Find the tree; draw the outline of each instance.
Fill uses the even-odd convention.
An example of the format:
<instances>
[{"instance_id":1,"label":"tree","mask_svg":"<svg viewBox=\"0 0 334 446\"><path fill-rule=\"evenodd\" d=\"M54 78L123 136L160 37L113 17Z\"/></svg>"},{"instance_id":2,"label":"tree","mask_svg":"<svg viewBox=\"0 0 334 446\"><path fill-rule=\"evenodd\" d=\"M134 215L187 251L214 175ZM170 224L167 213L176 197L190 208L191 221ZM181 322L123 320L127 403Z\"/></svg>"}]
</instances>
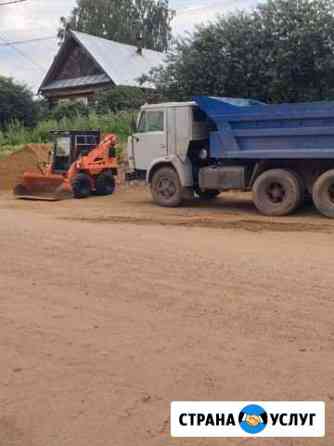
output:
<instances>
[{"instance_id":1,"label":"tree","mask_svg":"<svg viewBox=\"0 0 334 446\"><path fill-rule=\"evenodd\" d=\"M124 87L120 86L109 89L103 90L98 93L96 97L96 103L95 105L96 111L100 114L111 112L125 111L138 110L146 101L146 97L144 92L140 88L132 87Z\"/></svg>"},{"instance_id":2,"label":"tree","mask_svg":"<svg viewBox=\"0 0 334 446\"><path fill-rule=\"evenodd\" d=\"M89 112L89 107L81 102L66 102L64 103L58 103L55 107L48 111L47 115L48 119L55 120L59 122L60 121L65 118L70 120L75 118L79 116L88 116Z\"/></svg>"},{"instance_id":3,"label":"tree","mask_svg":"<svg viewBox=\"0 0 334 446\"><path fill-rule=\"evenodd\" d=\"M67 29L70 29L129 44L137 45L139 37L142 39L144 47L160 51L166 51L172 38L171 31L171 22L174 17L174 12L169 9L169 0L77 0L77 6L72 11L71 15L68 19L61 17L61 27L59 31L59 38L63 38Z\"/></svg>"},{"instance_id":4,"label":"tree","mask_svg":"<svg viewBox=\"0 0 334 446\"><path fill-rule=\"evenodd\" d=\"M166 66L153 71L150 78L164 95L172 99L187 99L196 94L243 97L251 97L270 102L319 100L334 98L334 0L268 0L265 4L261 4L251 13L240 12L228 17L218 17L214 23L197 28L193 35L178 41L173 51L169 53Z\"/></svg>"},{"instance_id":5,"label":"tree","mask_svg":"<svg viewBox=\"0 0 334 446\"><path fill-rule=\"evenodd\" d=\"M37 103L34 101L32 92L25 86L15 83L12 79L0 76L0 128L3 128L12 121L17 120L28 126L33 126L36 122L38 110Z\"/></svg>"}]
</instances>

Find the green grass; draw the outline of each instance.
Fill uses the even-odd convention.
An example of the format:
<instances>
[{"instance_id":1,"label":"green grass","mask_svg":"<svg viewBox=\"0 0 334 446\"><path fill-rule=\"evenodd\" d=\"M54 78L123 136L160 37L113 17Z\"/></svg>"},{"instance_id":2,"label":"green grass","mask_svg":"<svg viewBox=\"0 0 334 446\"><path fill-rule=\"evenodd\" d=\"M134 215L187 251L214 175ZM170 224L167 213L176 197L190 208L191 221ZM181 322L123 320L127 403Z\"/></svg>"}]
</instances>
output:
<instances>
[{"instance_id":1,"label":"green grass","mask_svg":"<svg viewBox=\"0 0 334 446\"><path fill-rule=\"evenodd\" d=\"M126 112L112 113L108 113L101 115L91 111L88 116L82 115L78 115L71 119L65 118L60 121L50 119L42 121L34 128L30 128L24 127L19 121L13 121L4 131L0 131L0 157L19 149L23 145L31 143L45 143L49 142L49 132L56 129L61 130L89 130L100 129L102 133L115 133L123 146L130 132L131 120L131 114Z\"/></svg>"}]
</instances>

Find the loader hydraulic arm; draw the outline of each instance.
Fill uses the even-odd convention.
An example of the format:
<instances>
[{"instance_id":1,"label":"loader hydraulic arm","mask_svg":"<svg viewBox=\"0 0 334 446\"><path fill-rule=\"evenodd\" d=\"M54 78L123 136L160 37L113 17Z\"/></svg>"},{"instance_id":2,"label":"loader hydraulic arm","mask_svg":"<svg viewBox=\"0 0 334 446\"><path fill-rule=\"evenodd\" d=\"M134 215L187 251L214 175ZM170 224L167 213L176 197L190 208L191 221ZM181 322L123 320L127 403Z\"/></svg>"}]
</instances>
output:
<instances>
[{"instance_id":1,"label":"loader hydraulic arm","mask_svg":"<svg viewBox=\"0 0 334 446\"><path fill-rule=\"evenodd\" d=\"M90 166L100 162L107 162L111 158L110 153L110 149L114 148L117 144L117 139L116 135L112 134L108 134L100 144L86 155L80 157L77 163L81 165L77 167L85 169ZM114 153L112 157L114 158Z\"/></svg>"}]
</instances>

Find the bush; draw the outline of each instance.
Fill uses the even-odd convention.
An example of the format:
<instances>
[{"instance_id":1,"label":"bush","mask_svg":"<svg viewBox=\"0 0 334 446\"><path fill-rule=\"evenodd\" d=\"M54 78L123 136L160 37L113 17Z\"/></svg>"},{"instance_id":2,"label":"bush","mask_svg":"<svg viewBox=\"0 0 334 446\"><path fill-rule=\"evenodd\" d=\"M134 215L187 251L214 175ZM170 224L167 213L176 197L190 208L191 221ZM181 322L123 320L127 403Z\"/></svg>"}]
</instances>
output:
<instances>
[{"instance_id":1,"label":"bush","mask_svg":"<svg viewBox=\"0 0 334 446\"><path fill-rule=\"evenodd\" d=\"M59 129L60 130L91 130L100 129L102 133L115 133L122 144L126 141L131 130L131 121L132 117L131 113L124 112L114 113L107 113L103 115L99 115L95 112L91 112L86 115L77 115L71 118L65 117L58 121L55 119L49 119L39 122L36 127L32 129L25 126L17 120L12 121L3 131L0 131L0 152L4 147L15 146L31 143L45 143L49 142L49 134L51 130Z\"/></svg>"},{"instance_id":2,"label":"bush","mask_svg":"<svg viewBox=\"0 0 334 446\"><path fill-rule=\"evenodd\" d=\"M95 106L97 113L116 112L123 110L130 111L139 109L146 101L146 97L144 92L140 88L130 87L115 87L115 88L104 90L98 93L96 97L96 104Z\"/></svg>"},{"instance_id":3,"label":"bush","mask_svg":"<svg viewBox=\"0 0 334 446\"><path fill-rule=\"evenodd\" d=\"M11 79L0 76L0 129L7 125L10 121L17 120L23 122L25 126L34 126L37 120L38 108L37 104L33 99L33 93L26 87L16 83Z\"/></svg>"},{"instance_id":4,"label":"bush","mask_svg":"<svg viewBox=\"0 0 334 446\"><path fill-rule=\"evenodd\" d=\"M57 106L50 110L48 115L49 119L59 121L65 118L70 119L76 118L78 116L88 116L89 112L88 106L87 106L80 102L68 102L62 103L57 105Z\"/></svg>"}]
</instances>

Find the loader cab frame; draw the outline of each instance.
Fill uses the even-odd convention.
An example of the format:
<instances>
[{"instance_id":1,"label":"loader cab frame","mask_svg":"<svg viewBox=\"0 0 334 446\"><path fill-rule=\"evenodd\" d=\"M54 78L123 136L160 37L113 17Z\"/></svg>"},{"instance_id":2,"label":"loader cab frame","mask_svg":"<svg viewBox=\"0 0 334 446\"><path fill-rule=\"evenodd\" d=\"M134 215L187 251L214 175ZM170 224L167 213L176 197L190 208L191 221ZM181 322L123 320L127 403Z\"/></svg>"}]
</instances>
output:
<instances>
[{"instance_id":1,"label":"loader cab frame","mask_svg":"<svg viewBox=\"0 0 334 446\"><path fill-rule=\"evenodd\" d=\"M50 135L54 145L52 153L52 169L54 173L61 174L67 172L73 162L77 160L81 155L86 155L97 146L100 144L101 138L101 132L98 130L94 130L90 131L52 131Z\"/></svg>"}]
</instances>

